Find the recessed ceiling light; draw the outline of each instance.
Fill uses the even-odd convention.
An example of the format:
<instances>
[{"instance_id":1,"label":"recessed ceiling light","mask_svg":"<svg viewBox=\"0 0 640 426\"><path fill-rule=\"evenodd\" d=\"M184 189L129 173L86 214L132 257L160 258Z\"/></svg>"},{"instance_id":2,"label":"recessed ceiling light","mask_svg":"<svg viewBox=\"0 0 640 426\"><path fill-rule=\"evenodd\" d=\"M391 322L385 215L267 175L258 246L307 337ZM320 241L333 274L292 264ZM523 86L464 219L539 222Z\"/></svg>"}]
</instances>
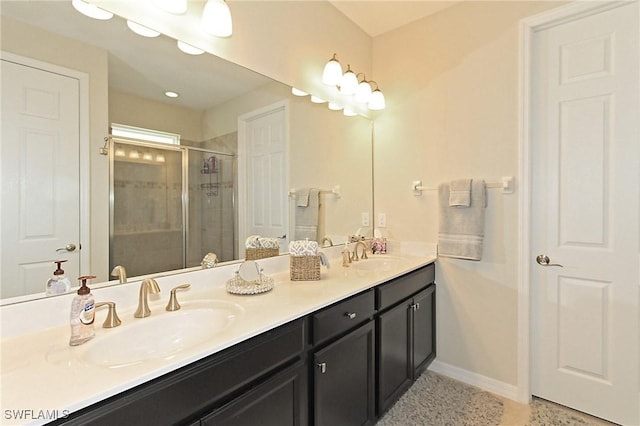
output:
<instances>
[{"instance_id":1,"label":"recessed ceiling light","mask_svg":"<svg viewBox=\"0 0 640 426\"><path fill-rule=\"evenodd\" d=\"M171 91L166 91L165 94L166 96L171 98L175 98L179 97L179 94L175 92Z\"/></svg>"},{"instance_id":2,"label":"recessed ceiling light","mask_svg":"<svg viewBox=\"0 0 640 426\"><path fill-rule=\"evenodd\" d=\"M144 37L156 37L160 35L160 33L137 23L129 20L127 20L127 26L135 33Z\"/></svg>"},{"instance_id":3,"label":"recessed ceiling light","mask_svg":"<svg viewBox=\"0 0 640 426\"><path fill-rule=\"evenodd\" d=\"M94 5L81 0L72 0L72 6L79 12L89 17L100 20L108 20L113 17L113 13L109 12L105 10L101 9Z\"/></svg>"},{"instance_id":4,"label":"recessed ceiling light","mask_svg":"<svg viewBox=\"0 0 640 426\"><path fill-rule=\"evenodd\" d=\"M199 55L204 53L204 50L195 47L179 40L177 40L177 45L180 50L185 53L192 55Z\"/></svg>"}]
</instances>

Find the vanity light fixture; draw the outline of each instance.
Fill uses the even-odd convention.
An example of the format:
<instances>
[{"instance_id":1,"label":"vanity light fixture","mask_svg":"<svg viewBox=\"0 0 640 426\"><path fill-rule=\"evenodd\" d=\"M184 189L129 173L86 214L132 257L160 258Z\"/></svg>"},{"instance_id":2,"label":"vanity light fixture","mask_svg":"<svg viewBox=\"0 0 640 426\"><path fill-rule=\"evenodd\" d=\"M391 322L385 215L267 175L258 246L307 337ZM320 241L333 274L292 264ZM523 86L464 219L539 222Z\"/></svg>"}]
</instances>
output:
<instances>
[{"instance_id":1,"label":"vanity light fixture","mask_svg":"<svg viewBox=\"0 0 640 426\"><path fill-rule=\"evenodd\" d=\"M294 87L293 86L291 90L293 95L302 97L308 95L308 93Z\"/></svg>"},{"instance_id":2,"label":"vanity light fixture","mask_svg":"<svg viewBox=\"0 0 640 426\"><path fill-rule=\"evenodd\" d=\"M203 11L201 23L203 30L207 33L219 37L228 37L232 35L232 19L229 7L224 0L207 0Z\"/></svg>"},{"instance_id":3,"label":"vanity light fixture","mask_svg":"<svg viewBox=\"0 0 640 426\"><path fill-rule=\"evenodd\" d=\"M140 157L140 155L138 151L136 150L131 150L129 153L129 158L134 159L139 159Z\"/></svg>"},{"instance_id":4,"label":"vanity light fixture","mask_svg":"<svg viewBox=\"0 0 640 426\"><path fill-rule=\"evenodd\" d=\"M107 11L98 7L93 4L88 3L82 0L72 0L72 6L79 12L85 15L94 19L103 20L108 20L113 17L113 13Z\"/></svg>"},{"instance_id":5,"label":"vanity light fixture","mask_svg":"<svg viewBox=\"0 0 640 426\"><path fill-rule=\"evenodd\" d=\"M324 84L332 86L336 86L340 83L342 76L342 68L340 64L336 58L336 54L334 53L331 59L327 63L324 68L322 76L322 80Z\"/></svg>"},{"instance_id":6,"label":"vanity light fixture","mask_svg":"<svg viewBox=\"0 0 640 426\"><path fill-rule=\"evenodd\" d=\"M312 95L310 99L312 103L318 103L318 104L326 102L327 101L323 99L316 96Z\"/></svg>"},{"instance_id":7,"label":"vanity light fixture","mask_svg":"<svg viewBox=\"0 0 640 426\"><path fill-rule=\"evenodd\" d=\"M152 3L157 7L167 12L174 14L184 14L187 9L187 0L152 0Z\"/></svg>"},{"instance_id":8,"label":"vanity light fixture","mask_svg":"<svg viewBox=\"0 0 640 426\"><path fill-rule=\"evenodd\" d=\"M160 163L164 163L165 162L165 158L163 154L158 154L156 157L156 162Z\"/></svg>"},{"instance_id":9,"label":"vanity light fixture","mask_svg":"<svg viewBox=\"0 0 640 426\"><path fill-rule=\"evenodd\" d=\"M368 108L371 110L381 110L385 109L386 105L385 99L383 94L378 87L376 81L371 81L370 83L376 83L376 89L372 92L371 97L368 104Z\"/></svg>"},{"instance_id":10,"label":"vanity light fixture","mask_svg":"<svg viewBox=\"0 0 640 426\"><path fill-rule=\"evenodd\" d=\"M170 98L175 98L179 97L179 94L175 92L171 91L166 91L164 95Z\"/></svg>"},{"instance_id":11,"label":"vanity light fixture","mask_svg":"<svg viewBox=\"0 0 640 426\"><path fill-rule=\"evenodd\" d=\"M127 25L131 31L141 36L151 38L159 36L160 32L156 31L130 20L127 20Z\"/></svg>"},{"instance_id":12,"label":"vanity light fixture","mask_svg":"<svg viewBox=\"0 0 640 426\"><path fill-rule=\"evenodd\" d=\"M363 80L359 83L355 94L355 98L356 102L363 103L368 103L371 97L372 91L371 85L366 81L366 77L363 73Z\"/></svg>"},{"instance_id":13,"label":"vanity light fixture","mask_svg":"<svg viewBox=\"0 0 640 426\"><path fill-rule=\"evenodd\" d=\"M177 40L178 49L187 54L194 55L199 55L204 53L204 50L198 48L179 40Z\"/></svg>"},{"instance_id":14,"label":"vanity light fixture","mask_svg":"<svg viewBox=\"0 0 640 426\"><path fill-rule=\"evenodd\" d=\"M340 92L344 95L352 95L356 93L358 86L358 80L355 73L351 69L349 64L347 70L343 75L340 81Z\"/></svg>"},{"instance_id":15,"label":"vanity light fixture","mask_svg":"<svg viewBox=\"0 0 640 426\"><path fill-rule=\"evenodd\" d=\"M153 155L150 153L147 152L143 153L143 160L150 161L154 160L153 159Z\"/></svg>"}]
</instances>

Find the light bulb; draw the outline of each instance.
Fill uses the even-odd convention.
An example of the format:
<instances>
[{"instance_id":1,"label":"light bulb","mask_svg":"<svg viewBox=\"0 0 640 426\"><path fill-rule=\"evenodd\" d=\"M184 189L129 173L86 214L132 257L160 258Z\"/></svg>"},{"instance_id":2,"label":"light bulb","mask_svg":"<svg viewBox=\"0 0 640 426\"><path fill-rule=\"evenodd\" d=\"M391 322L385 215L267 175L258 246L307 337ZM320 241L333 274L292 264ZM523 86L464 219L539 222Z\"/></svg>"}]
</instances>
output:
<instances>
[{"instance_id":1,"label":"light bulb","mask_svg":"<svg viewBox=\"0 0 640 426\"><path fill-rule=\"evenodd\" d=\"M307 96L308 94L308 93L294 87L292 87L292 94L296 96Z\"/></svg>"},{"instance_id":2,"label":"light bulb","mask_svg":"<svg viewBox=\"0 0 640 426\"><path fill-rule=\"evenodd\" d=\"M202 50L184 42L180 40L177 40L177 45L180 50L185 53L192 55L199 55L204 53L204 50Z\"/></svg>"},{"instance_id":3,"label":"light bulb","mask_svg":"<svg viewBox=\"0 0 640 426\"><path fill-rule=\"evenodd\" d=\"M310 99L312 103L323 103L327 101L323 99L316 96L312 95Z\"/></svg>"},{"instance_id":4,"label":"light bulb","mask_svg":"<svg viewBox=\"0 0 640 426\"><path fill-rule=\"evenodd\" d=\"M204 31L212 35L220 37L228 37L232 35L232 19L230 9L224 0L208 0L203 11L201 24Z\"/></svg>"},{"instance_id":5,"label":"light bulb","mask_svg":"<svg viewBox=\"0 0 640 426\"><path fill-rule=\"evenodd\" d=\"M174 14L184 14L187 9L187 0L153 0L153 4L157 7L167 12Z\"/></svg>"},{"instance_id":6,"label":"light bulb","mask_svg":"<svg viewBox=\"0 0 640 426\"><path fill-rule=\"evenodd\" d=\"M131 31L141 36L146 37L156 37L160 35L160 33L156 31L144 26L137 23L133 21L127 20L127 25Z\"/></svg>"},{"instance_id":7,"label":"light bulb","mask_svg":"<svg viewBox=\"0 0 640 426\"><path fill-rule=\"evenodd\" d=\"M340 81L340 93L347 95L352 95L356 93L358 86L358 82L355 72L351 71L349 65L347 70L342 77Z\"/></svg>"},{"instance_id":8,"label":"light bulb","mask_svg":"<svg viewBox=\"0 0 640 426\"><path fill-rule=\"evenodd\" d=\"M368 103L371 97L372 91L371 85L364 79L358 86L355 94L355 98L356 102L363 103Z\"/></svg>"},{"instance_id":9,"label":"light bulb","mask_svg":"<svg viewBox=\"0 0 640 426\"><path fill-rule=\"evenodd\" d=\"M322 80L325 85L335 86L339 84L342 77L342 68L336 58L336 53L333 56L325 66L323 71Z\"/></svg>"},{"instance_id":10,"label":"light bulb","mask_svg":"<svg viewBox=\"0 0 640 426\"><path fill-rule=\"evenodd\" d=\"M346 116L356 116L357 114L353 109L346 107L345 107L343 111L343 115Z\"/></svg>"},{"instance_id":11,"label":"light bulb","mask_svg":"<svg viewBox=\"0 0 640 426\"><path fill-rule=\"evenodd\" d=\"M100 20L108 20L113 17L113 13L109 12L98 7L94 5L81 0L72 0L72 6L79 12L89 17Z\"/></svg>"},{"instance_id":12,"label":"light bulb","mask_svg":"<svg viewBox=\"0 0 640 426\"><path fill-rule=\"evenodd\" d=\"M368 108L371 110L380 110L385 109L386 105L385 99L383 93L378 89L376 89L372 94L370 100L368 104Z\"/></svg>"},{"instance_id":13,"label":"light bulb","mask_svg":"<svg viewBox=\"0 0 640 426\"><path fill-rule=\"evenodd\" d=\"M343 107L340 105L333 102L329 102L328 104L328 108L331 110L336 111L341 110Z\"/></svg>"}]
</instances>

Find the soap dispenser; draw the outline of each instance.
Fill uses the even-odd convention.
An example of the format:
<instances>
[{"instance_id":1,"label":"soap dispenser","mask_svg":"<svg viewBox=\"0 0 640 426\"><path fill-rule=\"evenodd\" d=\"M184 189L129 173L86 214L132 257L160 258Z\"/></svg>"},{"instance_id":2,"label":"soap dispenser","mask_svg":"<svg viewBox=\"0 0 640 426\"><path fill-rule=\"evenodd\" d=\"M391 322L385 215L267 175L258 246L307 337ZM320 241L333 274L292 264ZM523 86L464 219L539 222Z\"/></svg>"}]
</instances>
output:
<instances>
[{"instance_id":1,"label":"soap dispenser","mask_svg":"<svg viewBox=\"0 0 640 426\"><path fill-rule=\"evenodd\" d=\"M46 286L46 295L48 296L67 293L71 289L71 284L69 279L64 276L64 271L61 267L61 263L67 262L67 260L60 260L52 262L57 264L57 269L53 272L54 276L47 281Z\"/></svg>"},{"instance_id":2,"label":"soap dispenser","mask_svg":"<svg viewBox=\"0 0 640 426\"><path fill-rule=\"evenodd\" d=\"M95 278L95 276L82 276L78 278L81 282L81 285L77 292L77 295L73 298L70 317L71 333L69 344L72 346L77 346L93 338L95 334L94 329L94 321L95 303L94 298L89 288L87 287L86 282L89 279Z\"/></svg>"}]
</instances>

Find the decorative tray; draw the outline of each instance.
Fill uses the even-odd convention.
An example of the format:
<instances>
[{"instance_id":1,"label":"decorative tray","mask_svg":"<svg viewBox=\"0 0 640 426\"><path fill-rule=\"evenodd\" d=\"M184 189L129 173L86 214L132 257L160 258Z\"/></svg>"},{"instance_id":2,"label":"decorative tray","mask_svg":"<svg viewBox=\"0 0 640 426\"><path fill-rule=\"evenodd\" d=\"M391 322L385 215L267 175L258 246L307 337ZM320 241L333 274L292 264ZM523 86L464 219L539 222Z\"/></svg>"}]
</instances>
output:
<instances>
[{"instance_id":1,"label":"decorative tray","mask_svg":"<svg viewBox=\"0 0 640 426\"><path fill-rule=\"evenodd\" d=\"M254 281L248 281L244 280L239 276L237 275L233 278L229 279L226 283L226 291L232 294L249 295L259 294L267 292L273 289L274 285L274 279L265 275L260 275L259 279Z\"/></svg>"}]
</instances>

